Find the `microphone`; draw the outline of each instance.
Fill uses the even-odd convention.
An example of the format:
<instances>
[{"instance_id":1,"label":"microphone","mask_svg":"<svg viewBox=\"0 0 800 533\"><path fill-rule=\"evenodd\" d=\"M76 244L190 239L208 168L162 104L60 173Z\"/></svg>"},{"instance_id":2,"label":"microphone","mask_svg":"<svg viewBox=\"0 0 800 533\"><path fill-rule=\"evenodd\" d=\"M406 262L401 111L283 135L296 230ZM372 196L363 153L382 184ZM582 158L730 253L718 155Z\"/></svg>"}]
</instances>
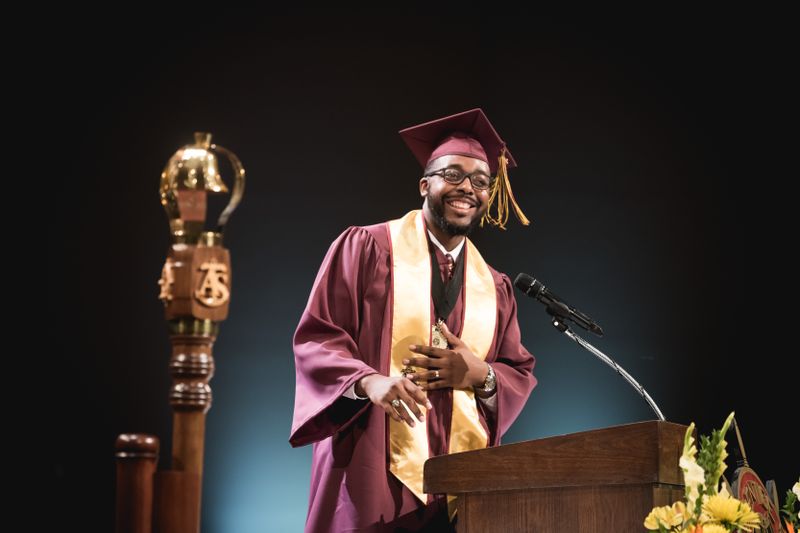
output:
<instances>
[{"instance_id":1,"label":"microphone","mask_svg":"<svg viewBox=\"0 0 800 533\"><path fill-rule=\"evenodd\" d=\"M514 282L515 286L527 295L538 300L546 306L547 313L553 316L558 317L564 320L570 320L582 328L592 332L599 336L603 337L603 329L585 314L563 302L560 298L548 289L538 280L524 273L519 273Z\"/></svg>"}]
</instances>

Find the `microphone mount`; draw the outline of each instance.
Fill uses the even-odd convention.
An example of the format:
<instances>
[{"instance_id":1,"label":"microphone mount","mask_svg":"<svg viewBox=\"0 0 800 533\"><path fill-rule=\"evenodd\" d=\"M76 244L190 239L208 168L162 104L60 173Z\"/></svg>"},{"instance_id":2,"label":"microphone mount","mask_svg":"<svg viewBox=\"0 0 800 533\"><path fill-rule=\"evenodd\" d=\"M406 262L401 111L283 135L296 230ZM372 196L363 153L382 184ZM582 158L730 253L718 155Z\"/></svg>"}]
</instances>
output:
<instances>
[{"instance_id":1,"label":"microphone mount","mask_svg":"<svg viewBox=\"0 0 800 533\"><path fill-rule=\"evenodd\" d=\"M658 406L641 384L611 358L602 352L587 341L572 331L562 318L557 316L553 316L552 323L555 328L570 338L610 367L621 376L642 396L658 417L661 422L666 420Z\"/></svg>"}]
</instances>

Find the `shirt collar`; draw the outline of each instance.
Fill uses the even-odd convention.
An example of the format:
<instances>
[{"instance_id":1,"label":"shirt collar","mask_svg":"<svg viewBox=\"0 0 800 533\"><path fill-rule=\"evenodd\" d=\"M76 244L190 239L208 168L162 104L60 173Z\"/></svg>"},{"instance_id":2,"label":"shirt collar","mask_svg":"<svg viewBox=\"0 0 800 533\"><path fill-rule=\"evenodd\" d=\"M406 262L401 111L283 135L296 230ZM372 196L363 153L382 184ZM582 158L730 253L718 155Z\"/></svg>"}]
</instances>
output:
<instances>
[{"instance_id":1,"label":"shirt collar","mask_svg":"<svg viewBox=\"0 0 800 533\"><path fill-rule=\"evenodd\" d=\"M467 238L462 239L460 243L451 251L447 251L443 245L439 242L431 231L427 230L429 236L434 245L436 245L445 255L449 254L453 257L454 261L457 260L460 253Z\"/></svg>"}]
</instances>

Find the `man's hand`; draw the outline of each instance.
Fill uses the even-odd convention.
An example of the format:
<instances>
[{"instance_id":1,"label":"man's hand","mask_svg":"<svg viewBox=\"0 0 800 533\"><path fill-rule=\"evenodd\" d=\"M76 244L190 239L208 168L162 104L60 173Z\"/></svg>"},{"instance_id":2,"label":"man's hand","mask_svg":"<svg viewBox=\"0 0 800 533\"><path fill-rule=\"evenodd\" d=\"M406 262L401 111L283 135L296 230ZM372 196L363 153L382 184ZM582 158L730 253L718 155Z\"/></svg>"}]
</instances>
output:
<instances>
[{"instance_id":1,"label":"man's hand","mask_svg":"<svg viewBox=\"0 0 800 533\"><path fill-rule=\"evenodd\" d=\"M425 406L430 410L432 406L420 387L405 377L389 377L378 374L371 374L360 379L356 385L356 392L361 396L367 395L372 403L381 407L395 420L399 422L404 421L414 428L415 422L409 413L409 409L420 422L424 421L424 416L419 406ZM391 404L395 399L401 403L396 407Z\"/></svg>"},{"instance_id":2,"label":"man's hand","mask_svg":"<svg viewBox=\"0 0 800 533\"><path fill-rule=\"evenodd\" d=\"M488 374L488 364L475 356L459 337L452 334L443 322L439 325L451 349L442 349L429 346L412 345L408 348L413 352L425 355L428 357L415 357L402 361L415 367L421 367L428 370L408 374L409 379L422 383L422 390L432 390L450 387L456 389L462 389L482 386Z\"/></svg>"}]
</instances>

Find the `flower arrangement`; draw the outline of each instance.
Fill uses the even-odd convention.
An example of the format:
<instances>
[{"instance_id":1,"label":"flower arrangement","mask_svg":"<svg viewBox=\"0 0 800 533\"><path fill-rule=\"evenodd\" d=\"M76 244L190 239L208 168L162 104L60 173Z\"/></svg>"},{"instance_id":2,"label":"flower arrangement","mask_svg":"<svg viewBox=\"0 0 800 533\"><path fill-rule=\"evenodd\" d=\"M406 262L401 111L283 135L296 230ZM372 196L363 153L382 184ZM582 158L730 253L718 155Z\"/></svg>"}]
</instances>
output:
<instances>
[{"instance_id":1,"label":"flower arrangement","mask_svg":"<svg viewBox=\"0 0 800 533\"><path fill-rule=\"evenodd\" d=\"M784 517L784 522L789 533L795 533L796 529L800 529L800 513L795 509L795 505L800 499L800 480L794 484L792 489L787 491L784 505L781 509L781 513Z\"/></svg>"},{"instance_id":2,"label":"flower arrangement","mask_svg":"<svg viewBox=\"0 0 800 533\"><path fill-rule=\"evenodd\" d=\"M724 486L720 489L720 479L726 467L725 463L727 443L724 439L734 415L733 411L728 417L720 430L713 430L711 437L701 435L699 454L693 438L694 422L689 426L685 435L683 451L678 464L683 471L685 487L685 501L679 501L670 506L657 507L653 509L643 522L646 529L663 533L727 533L738 530L748 532L760 527L760 518L747 503L732 497Z\"/></svg>"}]
</instances>

